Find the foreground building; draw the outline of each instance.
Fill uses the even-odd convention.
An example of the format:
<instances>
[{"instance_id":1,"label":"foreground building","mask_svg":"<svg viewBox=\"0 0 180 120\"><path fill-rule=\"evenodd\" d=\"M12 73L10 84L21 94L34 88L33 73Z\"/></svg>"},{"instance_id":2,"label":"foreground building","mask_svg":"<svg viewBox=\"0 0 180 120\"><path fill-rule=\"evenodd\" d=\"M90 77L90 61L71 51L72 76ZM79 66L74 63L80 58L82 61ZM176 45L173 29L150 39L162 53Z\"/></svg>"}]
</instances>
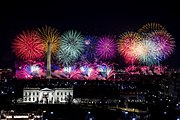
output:
<instances>
[{"instance_id":1,"label":"foreground building","mask_svg":"<svg viewBox=\"0 0 180 120\"><path fill-rule=\"evenodd\" d=\"M58 104L68 102L69 99L73 98L73 88L55 88L51 89L47 88L39 89L41 88L24 88L23 91L23 103L29 103L46 104Z\"/></svg>"}]
</instances>

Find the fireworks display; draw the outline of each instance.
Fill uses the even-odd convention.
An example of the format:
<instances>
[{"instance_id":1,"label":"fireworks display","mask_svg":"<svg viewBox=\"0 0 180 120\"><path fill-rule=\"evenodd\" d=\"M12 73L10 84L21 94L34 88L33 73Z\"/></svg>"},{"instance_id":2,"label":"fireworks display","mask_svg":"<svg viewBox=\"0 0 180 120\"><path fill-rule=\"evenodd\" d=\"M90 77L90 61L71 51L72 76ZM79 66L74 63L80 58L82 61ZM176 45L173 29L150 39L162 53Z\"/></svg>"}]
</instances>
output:
<instances>
[{"instance_id":1,"label":"fireworks display","mask_svg":"<svg viewBox=\"0 0 180 120\"><path fill-rule=\"evenodd\" d=\"M19 65L16 71L16 77L19 79L32 79L34 77L38 77L40 78L45 76L45 72L43 68L44 64L43 62L27 61L24 62L20 64L22 65Z\"/></svg>"},{"instance_id":2,"label":"fireworks display","mask_svg":"<svg viewBox=\"0 0 180 120\"><path fill-rule=\"evenodd\" d=\"M51 52L51 53L55 53L59 50L60 46L60 36L57 29L50 27L52 26L47 27L49 26L44 26L46 27L42 27L41 29L38 29L39 34L44 41L44 44L45 48L44 46L46 53L48 50L48 43L50 43L50 44L51 48L50 46Z\"/></svg>"},{"instance_id":3,"label":"fireworks display","mask_svg":"<svg viewBox=\"0 0 180 120\"><path fill-rule=\"evenodd\" d=\"M124 58L126 63L130 63L133 64L136 62L146 65L153 65L158 64L166 58L171 54L172 54L175 48L175 42L174 42L172 37L171 36L163 26L157 23L149 23L145 25L138 31L140 33L131 32L127 32L122 35L120 41L119 39L118 48L119 52Z\"/></svg>"},{"instance_id":4,"label":"fireworks display","mask_svg":"<svg viewBox=\"0 0 180 120\"><path fill-rule=\"evenodd\" d=\"M84 39L80 32L75 31L71 30L69 31L68 31L62 34L61 39L61 47L60 51L58 55L60 62L66 65L67 65L75 60L77 60L84 51L84 48L85 46L83 41Z\"/></svg>"},{"instance_id":5,"label":"fireworks display","mask_svg":"<svg viewBox=\"0 0 180 120\"><path fill-rule=\"evenodd\" d=\"M150 23L143 25L137 32L129 31L121 34L117 40L117 37L112 35L104 35L100 37L94 36L89 35L84 37L81 33L74 30L70 30L60 35L57 30L51 27L46 26L42 28L37 31L31 31L23 32L16 37L12 43L12 47L13 51L17 57L25 61L30 60L38 60L38 61L46 55L47 61L47 66L34 64L27 64L23 66L22 65L17 69L16 74L17 78L23 78L31 79L34 77L42 77L51 78L51 75L59 78L74 79L82 79L91 80L98 79L103 80L115 78L115 74L114 68L110 65L113 58L117 57L116 54L120 54L120 57L123 57L126 63L129 64L131 69L126 69L132 71L135 67L135 65L145 65L140 69L146 74L153 74L153 72L146 73L145 71L150 71L150 67L156 66L160 66L162 61L169 57L173 53L175 49L175 43L174 39L166 29L161 25L157 23ZM57 68L51 70L51 62L56 63L51 60L51 53L57 57ZM153 71L160 72L159 67ZM136 71L131 74L141 74Z\"/></svg>"},{"instance_id":6,"label":"fireworks display","mask_svg":"<svg viewBox=\"0 0 180 120\"><path fill-rule=\"evenodd\" d=\"M142 39L141 35L135 32L127 32L123 34L122 34L119 40L118 45L118 50L121 56L122 55L124 58L126 63L133 64L137 61L138 54L141 54L142 51L140 51L144 49L137 49L140 43L140 42Z\"/></svg>"},{"instance_id":7,"label":"fireworks display","mask_svg":"<svg viewBox=\"0 0 180 120\"><path fill-rule=\"evenodd\" d=\"M44 47L42 39L39 37L36 31L30 31L24 32L24 31L16 37L12 44L12 46L13 52L14 52L16 56L23 60L36 60L43 57L44 53Z\"/></svg>"},{"instance_id":8,"label":"fireworks display","mask_svg":"<svg viewBox=\"0 0 180 120\"><path fill-rule=\"evenodd\" d=\"M138 58L139 62L145 65L151 65L149 66L156 64L158 64L159 63L161 59L159 58L160 54L159 50L158 52L158 48L157 44L152 41L147 39L143 39L140 43L139 45L141 49L143 52L140 54L138 54ZM138 46L137 47L138 49Z\"/></svg>"},{"instance_id":9,"label":"fireworks display","mask_svg":"<svg viewBox=\"0 0 180 120\"><path fill-rule=\"evenodd\" d=\"M143 55L139 57L139 60L143 63L147 65L159 64L159 63L165 59L171 54L172 54L175 48L175 42L174 42L172 37L171 36L167 31L166 28L161 25L157 23L149 23L144 25L137 31L142 34L145 40L146 41L142 42L147 49L148 51Z\"/></svg>"},{"instance_id":10,"label":"fireworks display","mask_svg":"<svg viewBox=\"0 0 180 120\"><path fill-rule=\"evenodd\" d=\"M69 55L71 54L66 51L62 50L61 50L57 53L57 57L59 58L57 58L59 63L63 64L63 65L67 66L73 63L73 61L74 63L76 59L71 55Z\"/></svg>"},{"instance_id":11,"label":"fireworks display","mask_svg":"<svg viewBox=\"0 0 180 120\"><path fill-rule=\"evenodd\" d=\"M84 37L85 47L85 54L84 52L85 56L85 60L86 59L90 62L94 62L95 57L96 57L95 51L94 47L95 48L97 41L97 37L93 36L86 36Z\"/></svg>"},{"instance_id":12,"label":"fireworks display","mask_svg":"<svg viewBox=\"0 0 180 120\"><path fill-rule=\"evenodd\" d=\"M140 33L148 33L161 30L167 31L165 30L167 29L158 23L148 23L144 25L137 31Z\"/></svg>"},{"instance_id":13,"label":"fireworks display","mask_svg":"<svg viewBox=\"0 0 180 120\"><path fill-rule=\"evenodd\" d=\"M152 33L148 35L148 39L149 39L154 42L157 46L158 51L160 52L157 52L161 54L160 55L159 57L163 60L173 53L173 52L175 48L175 42L170 34L166 31L161 30L159 31L152 32Z\"/></svg>"},{"instance_id":14,"label":"fireworks display","mask_svg":"<svg viewBox=\"0 0 180 120\"><path fill-rule=\"evenodd\" d=\"M117 50L117 46L115 37L113 36L102 36L102 38L101 36L97 42L96 51L97 56L101 59L104 60L105 60L109 59L114 58L117 51L115 50Z\"/></svg>"}]
</instances>

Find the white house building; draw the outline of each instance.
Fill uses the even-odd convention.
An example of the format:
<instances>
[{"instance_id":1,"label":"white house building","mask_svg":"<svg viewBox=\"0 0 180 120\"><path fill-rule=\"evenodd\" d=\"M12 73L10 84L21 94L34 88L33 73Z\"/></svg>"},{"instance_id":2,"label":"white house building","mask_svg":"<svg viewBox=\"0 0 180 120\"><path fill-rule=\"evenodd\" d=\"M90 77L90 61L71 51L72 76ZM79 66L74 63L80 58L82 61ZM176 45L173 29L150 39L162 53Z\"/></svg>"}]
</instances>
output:
<instances>
[{"instance_id":1,"label":"white house building","mask_svg":"<svg viewBox=\"0 0 180 120\"><path fill-rule=\"evenodd\" d=\"M47 88L39 89L41 88L24 88L23 91L23 103L29 103L46 104L58 104L67 102L68 100L73 98L73 88L55 88L51 89Z\"/></svg>"}]
</instances>

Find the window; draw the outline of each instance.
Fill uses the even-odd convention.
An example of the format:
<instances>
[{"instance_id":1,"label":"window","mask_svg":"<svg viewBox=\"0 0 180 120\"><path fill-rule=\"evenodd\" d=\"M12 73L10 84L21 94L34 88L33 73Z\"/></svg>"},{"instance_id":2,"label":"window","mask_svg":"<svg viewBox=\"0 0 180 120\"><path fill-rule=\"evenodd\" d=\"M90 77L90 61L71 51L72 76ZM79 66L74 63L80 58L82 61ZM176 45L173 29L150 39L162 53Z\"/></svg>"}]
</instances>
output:
<instances>
[{"instance_id":1,"label":"window","mask_svg":"<svg viewBox=\"0 0 180 120\"><path fill-rule=\"evenodd\" d=\"M31 94L31 92L29 92L29 97Z\"/></svg>"},{"instance_id":2,"label":"window","mask_svg":"<svg viewBox=\"0 0 180 120\"><path fill-rule=\"evenodd\" d=\"M63 92L61 92L61 95L63 95Z\"/></svg>"},{"instance_id":3,"label":"window","mask_svg":"<svg viewBox=\"0 0 180 120\"><path fill-rule=\"evenodd\" d=\"M29 101L31 101L31 98L29 98Z\"/></svg>"},{"instance_id":4,"label":"window","mask_svg":"<svg viewBox=\"0 0 180 120\"><path fill-rule=\"evenodd\" d=\"M37 94L38 95L39 95L38 91Z\"/></svg>"},{"instance_id":5,"label":"window","mask_svg":"<svg viewBox=\"0 0 180 120\"><path fill-rule=\"evenodd\" d=\"M65 94L66 96L66 91Z\"/></svg>"},{"instance_id":6,"label":"window","mask_svg":"<svg viewBox=\"0 0 180 120\"><path fill-rule=\"evenodd\" d=\"M63 98L61 98L61 101L63 101Z\"/></svg>"},{"instance_id":7,"label":"window","mask_svg":"<svg viewBox=\"0 0 180 120\"><path fill-rule=\"evenodd\" d=\"M35 92L33 92L33 95L35 95Z\"/></svg>"},{"instance_id":8,"label":"window","mask_svg":"<svg viewBox=\"0 0 180 120\"><path fill-rule=\"evenodd\" d=\"M59 95L59 92L57 92L57 95Z\"/></svg>"},{"instance_id":9,"label":"window","mask_svg":"<svg viewBox=\"0 0 180 120\"><path fill-rule=\"evenodd\" d=\"M27 98L25 96L24 101L27 101Z\"/></svg>"},{"instance_id":10,"label":"window","mask_svg":"<svg viewBox=\"0 0 180 120\"><path fill-rule=\"evenodd\" d=\"M33 96L33 101L35 101L35 98Z\"/></svg>"}]
</instances>

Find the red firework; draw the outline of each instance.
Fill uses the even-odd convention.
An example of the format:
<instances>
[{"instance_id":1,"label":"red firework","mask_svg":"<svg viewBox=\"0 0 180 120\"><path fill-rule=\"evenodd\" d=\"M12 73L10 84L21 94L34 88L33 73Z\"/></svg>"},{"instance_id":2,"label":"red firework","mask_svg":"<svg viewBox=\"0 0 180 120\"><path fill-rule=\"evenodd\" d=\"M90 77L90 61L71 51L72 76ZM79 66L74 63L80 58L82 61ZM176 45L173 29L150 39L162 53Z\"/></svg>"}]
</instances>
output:
<instances>
[{"instance_id":1,"label":"red firework","mask_svg":"<svg viewBox=\"0 0 180 120\"><path fill-rule=\"evenodd\" d=\"M25 32L24 31L15 38L12 44L12 47L13 51L17 57L23 60L36 60L43 57L44 51L45 53L44 45L42 39L38 36L37 32L32 30L33 31L29 31Z\"/></svg>"}]
</instances>

